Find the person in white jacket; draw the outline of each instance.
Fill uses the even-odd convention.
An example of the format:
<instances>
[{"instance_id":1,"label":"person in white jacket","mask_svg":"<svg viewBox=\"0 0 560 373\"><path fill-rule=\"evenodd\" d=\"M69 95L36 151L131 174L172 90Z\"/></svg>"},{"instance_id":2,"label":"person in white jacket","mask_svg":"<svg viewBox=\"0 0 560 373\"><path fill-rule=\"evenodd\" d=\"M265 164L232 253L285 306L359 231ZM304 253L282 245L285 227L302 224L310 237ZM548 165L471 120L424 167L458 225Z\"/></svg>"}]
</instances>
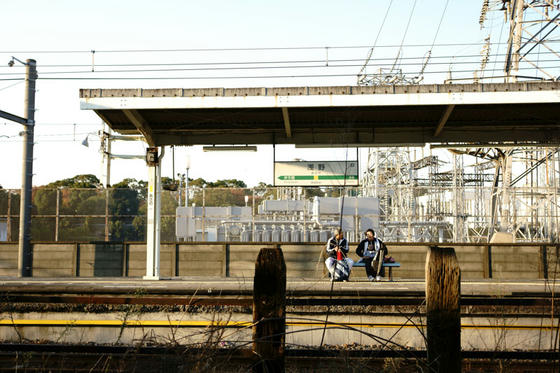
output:
<instances>
[{"instance_id":1,"label":"person in white jacket","mask_svg":"<svg viewBox=\"0 0 560 373\"><path fill-rule=\"evenodd\" d=\"M348 243L341 228L337 228L334 232L334 236L327 241L326 250L328 257L325 261L325 264L333 280L347 280L350 274L351 269L354 263L353 260L347 257L349 250Z\"/></svg>"}]
</instances>

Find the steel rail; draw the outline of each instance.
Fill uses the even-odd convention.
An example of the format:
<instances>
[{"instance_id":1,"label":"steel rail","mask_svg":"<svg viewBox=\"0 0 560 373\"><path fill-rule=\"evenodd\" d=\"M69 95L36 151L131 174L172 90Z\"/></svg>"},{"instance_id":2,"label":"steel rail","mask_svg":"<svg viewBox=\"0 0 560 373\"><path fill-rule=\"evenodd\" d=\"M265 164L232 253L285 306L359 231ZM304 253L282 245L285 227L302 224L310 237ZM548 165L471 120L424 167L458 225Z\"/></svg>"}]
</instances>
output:
<instances>
[{"instance_id":1,"label":"steel rail","mask_svg":"<svg viewBox=\"0 0 560 373\"><path fill-rule=\"evenodd\" d=\"M152 355L169 354L174 352L181 353L190 352L194 357L201 353L208 352L208 348L198 348L179 346L138 346L134 347L124 346L90 345L44 344L0 343L0 351L7 352L58 353L107 354L119 354ZM462 359L497 359L528 360L532 361L539 360L556 361L560 358L557 351L496 351L492 350L484 351L462 350ZM376 358L402 357L415 358L426 358L426 351L418 349L397 349L385 350L344 348L344 357L353 358L364 358L371 359L374 354ZM341 350L333 348L319 349L286 348L285 352L286 358L341 358ZM251 358L253 354L252 350L241 348L216 348L212 350L214 356L220 356L238 358Z\"/></svg>"},{"instance_id":2,"label":"steel rail","mask_svg":"<svg viewBox=\"0 0 560 373\"><path fill-rule=\"evenodd\" d=\"M1 302L35 304L39 304L116 305L157 305L166 306L173 305L182 306L186 305L193 306L239 306L252 307L252 297L241 295L237 297L207 296L177 297L173 296L167 297L156 297L143 295L139 296L117 296L93 295L89 296L75 295L56 295L0 293ZM336 296L331 300L322 296L312 296L290 297L286 299L286 306L324 306L330 303L337 306L370 306L403 305L417 306L422 304L424 300L424 294L387 297L387 295L367 295L351 297L347 296ZM560 299L560 294L541 293L543 294L528 293L524 295L518 294L510 296L491 297L487 296L474 296L462 295L461 300L461 306L544 306L548 307Z\"/></svg>"}]
</instances>

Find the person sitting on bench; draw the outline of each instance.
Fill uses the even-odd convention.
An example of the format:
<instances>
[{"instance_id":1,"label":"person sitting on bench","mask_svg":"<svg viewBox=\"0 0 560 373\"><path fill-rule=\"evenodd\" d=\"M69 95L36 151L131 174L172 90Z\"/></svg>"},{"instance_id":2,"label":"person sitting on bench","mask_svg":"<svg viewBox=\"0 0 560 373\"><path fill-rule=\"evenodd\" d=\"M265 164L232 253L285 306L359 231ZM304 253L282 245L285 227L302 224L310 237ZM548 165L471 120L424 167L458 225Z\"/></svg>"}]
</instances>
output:
<instances>
[{"instance_id":1,"label":"person sitting on bench","mask_svg":"<svg viewBox=\"0 0 560 373\"><path fill-rule=\"evenodd\" d=\"M375 233L373 229L368 229L366 232L366 238L360 242L356 250L357 255L360 256L365 264L366 275L370 281L380 281L384 275L384 269L383 265L384 257L388 255L388 250L385 244L379 239L375 237Z\"/></svg>"},{"instance_id":2,"label":"person sitting on bench","mask_svg":"<svg viewBox=\"0 0 560 373\"><path fill-rule=\"evenodd\" d=\"M349 249L347 240L344 238L344 234L341 228L337 228L334 232L334 236L329 239L326 246L326 250L328 257L325 261L325 264L330 274L331 280L336 281L347 281L350 275L351 270L354 263L353 260L347 257Z\"/></svg>"}]
</instances>

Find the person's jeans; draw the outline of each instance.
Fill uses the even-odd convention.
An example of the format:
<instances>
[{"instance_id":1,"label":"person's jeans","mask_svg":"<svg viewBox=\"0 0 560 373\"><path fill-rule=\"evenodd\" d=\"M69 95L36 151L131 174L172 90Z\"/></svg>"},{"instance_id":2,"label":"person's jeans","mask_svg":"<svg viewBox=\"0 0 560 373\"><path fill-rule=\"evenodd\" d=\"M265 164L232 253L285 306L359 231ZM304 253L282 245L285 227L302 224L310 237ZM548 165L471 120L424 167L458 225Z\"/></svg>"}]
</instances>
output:
<instances>
[{"instance_id":1,"label":"person's jeans","mask_svg":"<svg viewBox=\"0 0 560 373\"><path fill-rule=\"evenodd\" d=\"M380 276L384 277L384 268L382 258L381 260L377 259L374 262L373 258L369 257L369 258L365 257L363 260L365 264L366 276L374 276L372 277Z\"/></svg>"},{"instance_id":2,"label":"person's jeans","mask_svg":"<svg viewBox=\"0 0 560 373\"><path fill-rule=\"evenodd\" d=\"M327 268L331 275L332 276L333 276L335 268L336 259L332 257L330 257L325 260L325 264ZM346 263L348 264L349 270L351 270L354 263L354 261L353 260L349 258L345 258Z\"/></svg>"}]
</instances>

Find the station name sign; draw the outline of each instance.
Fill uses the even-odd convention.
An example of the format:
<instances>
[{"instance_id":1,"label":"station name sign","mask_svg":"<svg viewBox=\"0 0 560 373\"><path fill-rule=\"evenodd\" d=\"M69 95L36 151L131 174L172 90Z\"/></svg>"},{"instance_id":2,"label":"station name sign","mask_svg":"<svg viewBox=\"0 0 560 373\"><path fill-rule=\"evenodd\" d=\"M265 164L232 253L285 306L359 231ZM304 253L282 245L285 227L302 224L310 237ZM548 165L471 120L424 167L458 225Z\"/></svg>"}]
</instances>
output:
<instances>
[{"instance_id":1,"label":"station name sign","mask_svg":"<svg viewBox=\"0 0 560 373\"><path fill-rule=\"evenodd\" d=\"M274 163L274 186L358 186L359 182L358 173L359 169L357 160L350 161L278 161Z\"/></svg>"}]
</instances>

